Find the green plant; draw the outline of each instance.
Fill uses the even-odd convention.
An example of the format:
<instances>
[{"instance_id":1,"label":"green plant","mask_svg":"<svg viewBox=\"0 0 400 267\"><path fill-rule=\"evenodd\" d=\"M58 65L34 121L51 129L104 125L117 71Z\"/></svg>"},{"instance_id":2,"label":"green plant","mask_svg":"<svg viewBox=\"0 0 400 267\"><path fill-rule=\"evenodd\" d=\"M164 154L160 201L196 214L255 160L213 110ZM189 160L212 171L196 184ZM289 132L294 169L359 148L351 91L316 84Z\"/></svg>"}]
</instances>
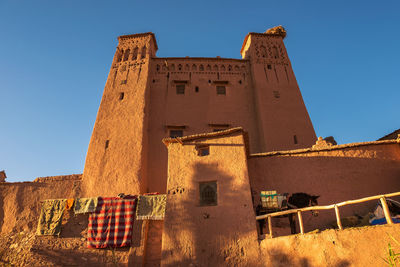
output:
<instances>
[{"instance_id":1,"label":"green plant","mask_svg":"<svg viewBox=\"0 0 400 267\"><path fill-rule=\"evenodd\" d=\"M388 244L388 254L386 259L383 259L388 265L392 267L395 266L400 266L397 264L400 264L400 253L398 252L396 253L392 246L390 242ZM400 245L400 242L395 239L392 235L388 234L391 239L398 245Z\"/></svg>"}]
</instances>

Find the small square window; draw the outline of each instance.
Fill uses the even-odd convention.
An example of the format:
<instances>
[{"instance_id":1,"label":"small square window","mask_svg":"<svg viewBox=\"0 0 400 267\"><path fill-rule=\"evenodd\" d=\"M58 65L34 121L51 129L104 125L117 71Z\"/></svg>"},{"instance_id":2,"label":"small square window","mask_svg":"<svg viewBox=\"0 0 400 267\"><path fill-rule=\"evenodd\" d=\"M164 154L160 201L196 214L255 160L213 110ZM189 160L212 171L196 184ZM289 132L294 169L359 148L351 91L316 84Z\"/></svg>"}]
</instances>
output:
<instances>
[{"instance_id":1,"label":"small square window","mask_svg":"<svg viewBox=\"0 0 400 267\"><path fill-rule=\"evenodd\" d=\"M272 69L272 66L268 64L267 67L268 69Z\"/></svg>"},{"instance_id":2,"label":"small square window","mask_svg":"<svg viewBox=\"0 0 400 267\"><path fill-rule=\"evenodd\" d=\"M218 86L216 87L217 93L217 95L226 95L226 87L224 86Z\"/></svg>"},{"instance_id":3,"label":"small square window","mask_svg":"<svg viewBox=\"0 0 400 267\"><path fill-rule=\"evenodd\" d=\"M203 182L199 183L200 202L200 206L216 206L218 201L217 200L217 183L218 182L215 181L211 182Z\"/></svg>"},{"instance_id":4,"label":"small square window","mask_svg":"<svg viewBox=\"0 0 400 267\"><path fill-rule=\"evenodd\" d=\"M183 84L177 84L176 87L176 94L185 94L185 85Z\"/></svg>"},{"instance_id":5,"label":"small square window","mask_svg":"<svg viewBox=\"0 0 400 267\"><path fill-rule=\"evenodd\" d=\"M183 135L183 130L171 130L169 131L169 135L171 138L182 137Z\"/></svg>"},{"instance_id":6,"label":"small square window","mask_svg":"<svg viewBox=\"0 0 400 267\"><path fill-rule=\"evenodd\" d=\"M210 152L209 145L202 145L200 146L196 146L196 149L198 153L198 156L206 156L210 154Z\"/></svg>"}]
</instances>

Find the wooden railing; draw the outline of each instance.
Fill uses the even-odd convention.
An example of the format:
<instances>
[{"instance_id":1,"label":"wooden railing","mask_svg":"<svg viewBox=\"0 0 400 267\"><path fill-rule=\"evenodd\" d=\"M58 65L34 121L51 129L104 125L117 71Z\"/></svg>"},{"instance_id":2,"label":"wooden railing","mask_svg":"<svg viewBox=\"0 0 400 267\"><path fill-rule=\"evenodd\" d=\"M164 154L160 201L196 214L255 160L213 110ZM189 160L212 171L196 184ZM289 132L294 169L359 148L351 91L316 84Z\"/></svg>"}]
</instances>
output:
<instances>
[{"instance_id":1,"label":"wooden railing","mask_svg":"<svg viewBox=\"0 0 400 267\"><path fill-rule=\"evenodd\" d=\"M256 216L256 220L267 219L268 221L269 234L272 239L272 225L271 218L273 217L291 214L292 213L297 213L298 217L299 225L301 234L304 234L304 228L303 223L302 216L301 212L308 211L323 210L334 209L335 211L338 228L341 230L343 229L341 222L339 208L340 207L352 204L362 203L363 202L380 199L386 220L388 224L393 224L390 214L386 199L388 197L400 196L400 192L393 193L373 196L359 199L346 201L330 205L324 206L312 206L303 208L293 209Z\"/></svg>"}]
</instances>

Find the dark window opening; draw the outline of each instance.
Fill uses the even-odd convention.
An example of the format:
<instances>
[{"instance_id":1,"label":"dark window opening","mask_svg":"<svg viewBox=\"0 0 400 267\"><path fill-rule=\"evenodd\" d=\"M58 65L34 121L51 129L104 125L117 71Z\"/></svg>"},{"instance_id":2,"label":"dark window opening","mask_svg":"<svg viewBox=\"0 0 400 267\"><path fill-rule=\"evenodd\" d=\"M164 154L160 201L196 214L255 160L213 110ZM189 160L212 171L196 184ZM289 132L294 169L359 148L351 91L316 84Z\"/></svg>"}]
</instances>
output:
<instances>
[{"instance_id":1,"label":"dark window opening","mask_svg":"<svg viewBox=\"0 0 400 267\"><path fill-rule=\"evenodd\" d=\"M275 98L280 98L280 92L278 91L273 91L273 94Z\"/></svg>"},{"instance_id":2,"label":"dark window opening","mask_svg":"<svg viewBox=\"0 0 400 267\"><path fill-rule=\"evenodd\" d=\"M176 87L176 94L185 94L185 84L177 84Z\"/></svg>"},{"instance_id":3,"label":"dark window opening","mask_svg":"<svg viewBox=\"0 0 400 267\"><path fill-rule=\"evenodd\" d=\"M213 128L213 132L218 132L226 130L227 129L220 128L216 129L218 128L214 129Z\"/></svg>"},{"instance_id":4,"label":"dark window opening","mask_svg":"<svg viewBox=\"0 0 400 267\"><path fill-rule=\"evenodd\" d=\"M130 51L130 49L127 49L124 54L124 58L123 61L127 61L129 57Z\"/></svg>"},{"instance_id":5,"label":"dark window opening","mask_svg":"<svg viewBox=\"0 0 400 267\"><path fill-rule=\"evenodd\" d=\"M199 146L196 146L197 154L199 156L206 156L210 154L210 152L209 145L203 145Z\"/></svg>"},{"instance_id":6,"label":"dark window opening","mask_svg":"<svg viewBox=\"0 0 400 267\"><path fill-rule=\"evenodd\" d=\"M123 50L120 50L117 57L117 62L121 62L122 60L123 54Z\"/></svg>"},{"instance_id":7,"label":"dark window opening","mask_svg":"<svg viewBox=\"0 0 400 267\"><path fill-rule=\"evenodd\" d=\"M121 86L123 84L127 84L127 80L121 80Z\"/></svg>"},{"instance_id":8,"label":"dark window opening","mask_svg":"<svg viewBox=\"0 0 400 267\"><path fill-rule=\"evenodd\" d=\"M294 137L294 144L298 144L297 136L296 135L292 136Z\"/></svg>"},{"instance_id":9,"label":"dark window opening","mask_svg":"<svg viewBox=\"0 0 400 267\"><path fill-rule=\"evenodd\" d=\"M132 55L132 60L136 60L137 58L138 50L137 46L136 48L134 48Z\"/></svg>"},{"instance_id":10,"label":"dark window opening","mask_svg":"<svg viewBox=\"0 0 400 267\"><path fill-rule=\"evenodd\" d=\"M124 98L124 92L121 92L119 98L119 100L123 100Z\"/></svg>"},{"instance_id":11,"label":"dark window opening","mask_svg":"<svg viewBox=\"0 0 400 267\"><path fill-rule=\"evenodd\" d=\"M146 57L146 47L145 45L142 49L141 53L141 57L142 59Z\"/></svg>"},{"instance_id":12,"label":"dark window opening","mask_svg":"<svg viewBox=\"0 0 400 267\"><path fill-rule=\"evenodd\" d=\"M267 66L268 69L272 69L272 67L269 63Z\"/></svg>"},{"instance_id":13,"label":"dark window opening","mask_svg":"<svg viewBox=\"0 0 400 267\"><path fill-rule=\"evenodd\" d=\"M203 206L213 206L217 205L217 182L215 181L213 182L203 182L199 184L200 198L200 205Z\"/></svg>"},{"instance_id":14,"label":"dark window opening","mask_svg":"<svg viewBox=\"0 0 400 267\"><path fill-rule=\"evenodd\" d=\"M239 84L242 84L242 80L239 80Z\"/></svg>"},{"instance_id":15,"label":"dark window opening","mask_svg":"<svg viewBox=\"0 0 400 267\"><path fill-rule=\"evenodd\" d=\"M183 130L171 130L173 129L169 130L169 135L171 138L182 137L183 137Z\"/></svg>"},{"instance_id":16,"label":"dark window opening","mask_svg":"<svg viewBox=\"0 0 400 267\"><path fill-rule=\"evenodd\" d=\"M105 144L105 148L106 150L109 146L109 140L106 140Z\"/></svg>"},{"instance_id":17,"label":"dark window opening","mask_svg":"<svg viewBox=\"0 0 400 267\"><path fill-rule=\"evenodd\" d=\"M197 85L195 88L195 92L199 92L199 87Z\"/></svg>"},{"instance_id":18,"label":"dark window opening","mask_svg":"<svg viewBox=\"0 0 400 267\"><path fill-rule=\"evenodd\" d=\"M217 93L217 95L226 95L226 87L224 86L218 86L216 87Z\"/></svg>"}]
</instances>

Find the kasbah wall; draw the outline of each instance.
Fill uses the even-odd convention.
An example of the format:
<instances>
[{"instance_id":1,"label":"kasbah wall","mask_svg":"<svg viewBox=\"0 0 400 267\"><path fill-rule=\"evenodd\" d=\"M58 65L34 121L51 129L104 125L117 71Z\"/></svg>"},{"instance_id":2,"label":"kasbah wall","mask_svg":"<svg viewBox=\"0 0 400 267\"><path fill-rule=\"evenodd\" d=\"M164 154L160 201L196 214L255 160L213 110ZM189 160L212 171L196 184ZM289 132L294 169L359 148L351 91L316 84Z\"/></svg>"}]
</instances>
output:
<instances>
[{"instance_id":1,"label":"kasbah wall","mask_svg":"<svg viewBox=\"0 0 400 267\"><path fill-rule=\"evenodd\" d=\"M324 205L368 196L399 191L400 181L400 138L362 143L335 145L317 138L305 106L283 42L287 32L280 25L263 33L249 33L245 38L241 51L242 59L212 58L156 58L157 45L154 34L148 33L121 36L104 90L88 150L83 175L39 178L33 182L13 183L0 183L0 228L2 236L0 256L11 255L14 239L8 236L13 233L34 233L41 204L43 199L101 196L114 196L119 193L132 194L158 192L167 194L167 208L164 221L134 221L134 245L128 250L117 251L112 255L121 263L133 266L382 266L389 234L399 238L398 225L355 228L260 240L258 225L255 218L255 208L259 203L260 190L273 190L290 193L301 192L320 195L319 204ZM48 265L59 266L67 264L106 265L112 263L107 250L86 249L84 243L87 227L87 217L74 217L71 223L64 224L61 237L36 238L31 234L24 251L23 265ZM331 209L314 218L306 213L303 217L306 231L331 228L330 223L336 219ZM369 212L377 203L369 202L340 209L342 217ZM217 195L216 203L205 205L200 200L200 188L210 183ZM274 223L274 236L289 235L287 219L277 219Z\"/></svg>"}]
</instances>

